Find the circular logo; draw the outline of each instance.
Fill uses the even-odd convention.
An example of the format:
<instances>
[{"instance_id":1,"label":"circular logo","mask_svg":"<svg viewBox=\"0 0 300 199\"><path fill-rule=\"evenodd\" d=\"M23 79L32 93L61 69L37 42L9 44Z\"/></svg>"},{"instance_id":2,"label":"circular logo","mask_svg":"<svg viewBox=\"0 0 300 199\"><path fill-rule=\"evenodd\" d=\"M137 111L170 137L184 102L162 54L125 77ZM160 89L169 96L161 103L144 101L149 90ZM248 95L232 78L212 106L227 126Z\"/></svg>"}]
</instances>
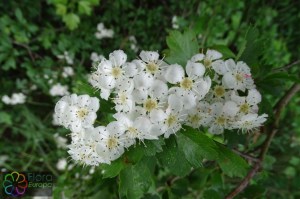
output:
<instances>
[{"instance_id":1,"label":"circular logo","mask_svg":"<svg viewBox=\"0 0 300 199\"><path fill-rule=\"evenodd\" d=\"M13 197L19 196L24 194L28 186L28 182L24 174L20 174L17 172L13 172L9 174L6 174L3 183L3 185L5 193L8 195L15 196Z\"/></svg>"}]
</instances>

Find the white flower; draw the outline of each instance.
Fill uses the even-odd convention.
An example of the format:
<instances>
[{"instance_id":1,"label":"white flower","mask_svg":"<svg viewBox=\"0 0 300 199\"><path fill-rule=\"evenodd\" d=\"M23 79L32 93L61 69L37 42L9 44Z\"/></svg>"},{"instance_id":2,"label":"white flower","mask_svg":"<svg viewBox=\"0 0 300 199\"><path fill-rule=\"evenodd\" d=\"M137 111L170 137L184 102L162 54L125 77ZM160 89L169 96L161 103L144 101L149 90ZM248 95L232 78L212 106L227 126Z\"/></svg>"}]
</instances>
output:
<instances>
[{"instance_id":1,"label":"white flower","mask_svg":"<svg viewBox=\"0 0 300 199\"><path fill-rule=\"evenodd\" d=\"M100 89L104 88L105 89L113 89L118 86L120 85L124 85L128 80L124 75L125 73L123 65L124 65L127 59L127 55L121 50L116 50L109 55L109 60L102 60L98 66L96 71L91 75L90 82L93 86Z\"/></svg>"},{"instance_id":2,"label":"white flower","mask_svg":"<svg viewBox=\"0 0 300 199\"><path fill-rule=\"evenodd\" d=\"M143 63L139 65L144 72L148 75L149 75L153 78L162 80L162 81L164 80L162 74L161 74L167 66L167 64L161 60L159 59L159 55L157 52L153 51L141 51L140 56L142 62Z\"/></svg>"},{"instance_id":3,"label":"white flower","mask_svg":"<svg viewBox=\"0 0 300 199\"><path fill-rule=\"evenodd\" d=\"M72 67L64 67L63 70L62 76L66 78L70 76L73 76L74 75L74 71Z\"/></svg>"},{"instance_id":4,"label":"white flower","mask_svg":"<svg viewBox=\"0 0 300 199\"><path fill-rule=\"evenodd\" d=\"M124 148L128 139L126 137L124 133L124 129L121 123L116 121L115 121L108 124L107 127L103 127L103 126L95 128L95 131L99 134L98 143L96 146L96 151L99 156L108 164L112 161L120 157L124 152Z\"/></svg>"},{"instance_id":5,"label":"white flower","mask_svg":"<svg viewBox=\"0 0 300 199\"><path fill-rule=\"evenodd\" d=\"M267 119L265 119L269 116L267 114L263 114L259 116L256 114L249 113L249 114L242 116L240 120L236 121L233 124L232 122L232 127L236 129L241 129L243 133L244 132L250 132L255 130L263 124Z\"/></svg>"},{"instance_id":6,"label":"white flower","mask_svg":"<svg viewBox=\"0 0 300 199\"><path fill-rule=\"evenodd\" d=\"M56 165L56 167L58 170L62 170L61 171L66 169L67 163L66 159L59 159L59 160Z\"/></svg>"},{"instance_id":7,"label":"white flower","mask_svg":"<svg viewBox=\"0 0 300 199\"><path fill-rule=\"evenodd\" d=\"M135 36L129 36L130 46L131 49L135 52L139 51L138 50L137 44L137 40L136 40Z\"/></svg>"},{"instance_id":8,"label":"white flower","mask_svg":"<svg viewBox=\"0 0 300 199\"><path fill-rule=\"evenodd\" d=\"M73 95L63 97L63 98L58 101L55 107L55 110L54 117L57 123L64 126L64 127L69 128L74 132L77 132L82 130L82 128L88 128L92 126L96 118L97 117L96 112L99 108L99 99L94 97L91 97L87 95L82 95L78 96L75 94L71 94Z\"/></svg>"},{"instance_id":9,"label":"white flower","mask_svg":"<svg viewBox=\"0 0 300 199\"><path fill-rule=\"evenodd\" d=\"M201 63L197 63L188 61L186 68L187 78L185 75L184 69L179 64L170 65L167 69L165 73L165 79L170 83L175 84L179 84L181 87L172 87L169 93L176 93L179 98L181 98L186 109L188 109L195 105L197 97L201 99L207 94L211 85L211 80L208 76L203 78L205 71L205 67Z\"/></svg>"},{"instance_id":10,"label":"white flower","mask_svg":"<svg viewBox=\"0 0 300 199\"><path fill-rule=\"evenodd\" d=\"M2 98L3 103L10 105L22 104L25 103L26 99L26 96L22 93L13 93L11 98L6 95L5 94Z\"/></svg>"},{"instance_id":11,"label":"white flower","mask_svg":"<svg viewBox=\"0 0 300 199\"><path fill-rule=\"evenodd\" d=\"M90 128L82 131L82 136L80 140L76 140L76 142L72 141L72 144L68 146L69 148L68 152L72 158L73 159L78 162L82 164L87 165L98 166L100 162L101 163L109 163L111 162L99 156L96 150L97 145L100 141L99 134L94 128Z\"/></svg>"},{"instance_id":12,"label":"white flower","mask_svg":"<svg viewBox=\"0 0 300 199\"><path fill-rule=\"evenodd\" d=\"M69 94L68 90L68 86L66 85L64 85L64 86L59 83L58 83L54 85L53 85L50 90L49 92L51 96L62 96L67 95Z\"/></svg>"},{"instance_id":13,"label":"white flower","mask_svg":"<svg viewBox=\"0 0 300 199\"><path fill-rule=\"evenodd\" d=\"M203 59L203 63L206 68L211 68L212 65L214 61L221 58L222 56L223 55L219 52L215 50L212 50L208 49Z\"/></svg>"},{"instance_id":14,"label":"white flower","mask_svg":"<svg viewBox=\"0 0 300 199\"><path fill-rule=\"evenodd\" d=\"M185 119L185 115L180 111L169 109L165 111L164 111L160 109L156 110L153 110L150 114L150 119L153 124L153 125L150 131L155 133L156 131L157 135L164 134L164 137L167 138L172 134L174 134L182 128L182 123Z\"/></svg>"},{"instance_id":15,"label":"white flower","mask_svg":"<svg viewBox=\"0 0 300 199\"><path fill-rule=\"evenodd\" d=\"M224 64L221 63L215 66L217 72L218 71L223 75L222 82L224 86L231 89L245 91L245 89L251 89L255 87L254 82L251 76L250 69L245 63L240 61L236 63L231 59L224 61Z\"/></svg>"},{"instance_id":16,"label":"white flower","mask_svg":"<svg viewBox=\"0 0 300 199\"><path fill-rule=\"evenodd\" d=\"M71 58L68 51L64 51L64 54L60 55L58 55L56 56L60 59L63 59L68 63L66 64L73 65L74 62L72 56Z\"/></svg>"},{"instance_id":17,"label":"white flower","mask_svg":"<svg viewBox=\"0 0 300 199\"><path fill-rule=\"evenodd\" d=\"M224 129L230 129L231 127L231 121L236 115L239 109L238 108L236 104L232 101L228 101L223 104L224 103L217 102L211 105L211 110L212 120L210 124L209 132L213 134L219 134L223 133Z\"/></svg>"},{"instance_id":18,"label":"white flower","mask_svg":"<svg viewBox=\"0 0 300 199\"><path fill-rule=\"evenodd\" d=\"M92 52L90 58L92 62L98 62L103 60L106 58L102 55L98 55L96 52Z\"/></svg>"},{"instance_id":19,"label":"white flower","mask_svg":"<svg viewBox=\"0 0 300 199\"><path fill-rule=\"evenodd\" d=\"M62 137L58 135L60 134L56 133L53 135L58 148L66 148L67 144L65 143L67 143L67 139L63 137Z\"/></svg>"},{"instance_id":20,"label":"white flower","mask_svg":"<svg viewBox=\"0 0 300 199\"><path fill-rule=\"evenodd\" d=\"M178 29L179 27L177 16L173 16L172 19L172 28L174 29Z\"/></svg>"},{"instance_id":21,"label":"white flower","mask_svg":"<svg viewBox=\"0 0 300 199\"><path fill-rule=\"evenodd\" d=\"M143 116L131 117L134 115L130 114L118 113L113 116L117 119L118 123L119 121L122 125L123 130L124 128L125 135L128 139L126 146L127 147L135 143L135 139L142 141L145 139L158 139L159 134L155 134L157 133L156 131L154 135L152 131L151 133L151 129L152 125L150 119L145 116Z\"/></svg>"},{"instance_id":22,"label":"white flower","mask_svg":"<svg viewBox=\"0 0 300 199\"><path fill-rule=\"evenodd\" d=\"M97 32L95 33L95 37L98 39L108 38L112 38L114 35L114 31L111 29L109 29L105 28L105 27L103 23L99 23L97 26Z\"/></svg>"},{"instance_id":23,"label":"white flower","mask_svg":"<svg viewBox=\"0 0 300 199\"><path fill-rule=\"evenodd\" d=\"M241 97L239 96L233 91L231 95L231 100L237 103L239 107L239 112L244 115L250 113L256 113L258 112L258 108L257 104L261 102L261 96L259 92L255 89L251 89L247 91L249 92L248 93L247 97Z\"/></svg>"},{"instance_id":24,"label":"white flower","mask_svg":"<svg viewBox=\"0 0 300 199\"><path fill-rule=\"evenodd\" d=\"M198 128L201 126L207 127L210 122L211 122L212 118L211 113L211 109L210 105L206 102L205 101L203 102L199 100L196 106L190 109L185 110L184 113L188 114L186 119L185 124L194 128Z\"/></svg>"},{"instance_id":25,"label":"white flower","mask_svg":"<svg viewBox=\"0 0 300 199\"><path fill-rule=\"evenodd\" d=\"M131 94L131 91L119 91L116 96L117 97L113 98L113 102L115 103L115 110L118 112L122 111L127 112L131 111L134 108L135 104L135 103Z\"/></svg>"}]
</instances>

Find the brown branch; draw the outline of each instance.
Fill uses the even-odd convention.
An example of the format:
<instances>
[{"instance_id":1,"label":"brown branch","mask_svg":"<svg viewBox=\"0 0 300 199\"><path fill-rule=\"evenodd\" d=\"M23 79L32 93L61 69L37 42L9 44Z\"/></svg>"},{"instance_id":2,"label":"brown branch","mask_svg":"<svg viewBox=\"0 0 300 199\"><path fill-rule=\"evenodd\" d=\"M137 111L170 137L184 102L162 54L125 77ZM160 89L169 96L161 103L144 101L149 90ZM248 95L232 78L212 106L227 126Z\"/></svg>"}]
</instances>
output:
<instances>
[{"instance_id":1,"label":"brown branch","mask_svg":"<svg viewBox=\"0 0 300 199\"><path fill-rule=\"evenodd\" d=\"M226 197L226 199L231 199L233 198L245 189L248 185L250 181L262 167L262 163L266 155L272 140L278 129L280 118L281 113L284 108L295 94L300 91L300 84L295 83L277 103L274 108L274 117L275 117L274 121L271 126L271 130L266 139L262 147L259 157L259 161L255 163L255 164L251 170L249 171L247 175L235 189L229 193Z\"/></svg>"},{"instance_id":2,"label":"brown branch","mask_svg":"<svg viewBox=\"0 0 300 199\"><path fill-rule=\"evenodd\" d=\"M299 60L292 62L292 63L282 67L276 68L271 71L275 72L284 71L296 65L300 64L300 60Z\"/></svg>"},{"instance_id":3,"label":"brown branch","mask_svg":"<svg viewBox=\"0 0 300 199\"><path fill-rule=\"evenodd\" d=\"M14 44L18 46L22 47L26 49L32 61L34 62L35 60L34 54L32 52L29 46L25 44L19 43L15 41L13 41L13 45Z\"/></svg>"},{"instance_id":4,"label":"brown branch","mask_svg":"<svg viewBox=\"0 0 300 199\"><path fill-rule=\"evenodd\" d=\"M254 162L258 162L259 160L259 159L253 156L246 153L244 153L235 149L232 149L232 151L242 157L243 157L248 160Z\"/></svg>"}]
</instances>

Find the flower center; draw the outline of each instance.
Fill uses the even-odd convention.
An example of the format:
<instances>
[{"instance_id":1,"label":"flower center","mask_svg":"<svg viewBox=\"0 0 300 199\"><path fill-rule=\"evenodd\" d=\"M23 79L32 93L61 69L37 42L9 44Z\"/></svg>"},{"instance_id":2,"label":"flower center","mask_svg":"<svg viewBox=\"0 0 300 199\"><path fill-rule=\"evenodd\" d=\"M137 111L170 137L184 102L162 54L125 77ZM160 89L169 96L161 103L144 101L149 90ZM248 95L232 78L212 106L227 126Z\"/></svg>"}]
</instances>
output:
<instances>
[{"instance_id":1,"label":"flower center","mask_svg":"<svg viewBox=\"0 0 300 199\"><path fill-rule=\"evenodd\" d=\"M187 90L191 90L193 83L193 81L189 78L185 78L180 82L180 86L185 89Z\"/></svg>"},{"instance_id":2,"label":"flower center","mask_svg":"<svg viewBox=\"0 0 300 199\"><path fill-rule=\"evenodd\" d=\"M149 98L151 99L147 99L144 104L144 108L147 109L145 110L149 112L156 108L157 108L157 101L153 99Z\"/></svg>"},{"instance_id":3,"label":"flower center","mask_svg":"<svg viewBox=\"0 0 300 199\"><path fill-rule=\"evenodd\" d=\"M206 68L210 68L212 63L212 60L207 58L204 58L204 62L203 60L204 64L204 65Z\"/></svg>"},{"instance_id":4,"label":"flower center","mask_svg":"<svg viewBox=\"0 0 300 199\"><path fill-rule=\"evenodd\" d=\"M157 72L159 67L158 66L156 63L151 62L146 65L146 69L149 73L154 74Z\"/></svg>"},{"instance_id":5,"label":"flower center","mask_svg":"<svg viewBox=\"0 0 300 199\"><path fill-rule=\"evenodd\" d=\"M111 75L115 78L119 78L122 74L122 69L119 67L114 67L111 71Z\"/></svg>"},{"instance_id":6,"label":"flower center","mask_svg":"<svg viewBox=\"0 0 300 199\"><path fill-rule=\"evenodd\" d=\"M235 78L237 81L242 82L243 81L243 77L240 73L236 73Z\"/></svg>"},{"instance_id":7,"label":"flower center","mask_svg":"<svg viewBox=\"0 0 300 199\"><path fill-rule=\"evenodd\" d=\"M173 124L177 122L177 117L173 115L169 115L169 116L166 120L166 122L169 127L173 125Z\"/></svg>"},{"instance_id":8,"label":"flower center","mask_svg":"<svg viewBox=\"0 0 300 199\"><path fill-rule=\"evenodd\" d=\"M224 125L226 122L226 118L222 116L219 116L216 121L216 123L220 125Z\"/></svg>"},{"instance_id":9,"label":"flower center","mask_svg":"<svg viewBox=\"0 0 300 199\"><path fill-rule=\"evenodd\" d=\"M225 90L223 86L217 86L214 88L214 92L215 96L219 97L223 97L225 93Z\"/></svg>"},{"instance_id":10,"label":"flower center","mask_svg":"<svg viewBox=\"0 0 300 199\"><path fill-rule=\"evenodd\" d=\"M128 130L129 134L133 136L136 136L138 133L137 129L133 127L129 127Z\"/></svg>"},{"instance_id":11,"label":"flower center","mask_svg":"<svg viewBox=\"0 0 300 199\"><path fill-rule=\"evenodd\" d=\"M199 115L195 114L193 115L189 115L189 120L191 124L198 124L201 119L201 117Z\"/></svg>"},{"instance_id":12,"label":"flower center","mask_svg":"<svg viewBox=\"0 0 300 199\"><path fill-rule=\"evenodd\" d=\"M88 110L84 108L82 108L77 111L77 115L80 119L84 119L87 115L88 114Z\"/></svg>"},{"instance_id":13,"label":"flower center","mask_svg":"<svg viewBox=\"0 0 300 199\"><path fill-rule=\"evenodd\" d=\"M127 99L127 97L125 93L121 93L119 96L119 100L121 104L125 104Z\"/></svg>"},{"instance_id":14,"label":"flower center","mask_svg":"<svg viewBox=\"0 0 300 199\"><path fill-rule=\"evenodd\" d=\"M240 112L244 113L248 113L250 108L248 104L246 103L245 103L241 105L240 108Z\"/></svg>"},{"instance_id":15,"label":"flower center","mask_svg":"<svg viewBox=\"0 0 300 199\"><path fill-rule=\"evenodd\" d=\"M114 148L118 145L118 142L116 138L114 137L110 137L107 141L107 146L110 150Z\"/></svg>"}]
</instances>

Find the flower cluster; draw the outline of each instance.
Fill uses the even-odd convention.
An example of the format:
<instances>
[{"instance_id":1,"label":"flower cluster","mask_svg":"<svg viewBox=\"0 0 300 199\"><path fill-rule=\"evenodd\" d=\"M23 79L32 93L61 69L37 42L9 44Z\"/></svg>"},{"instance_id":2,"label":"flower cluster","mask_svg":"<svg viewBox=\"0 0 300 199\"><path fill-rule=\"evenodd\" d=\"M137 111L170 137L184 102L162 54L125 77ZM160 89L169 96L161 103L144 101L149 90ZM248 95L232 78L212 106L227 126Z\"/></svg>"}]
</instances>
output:
<instances>
[{"instance_id":1,"label":"flower cluster","mask_svg":"<svg viewBox=\"0 0 300 199\"><path fill-rule=\"evenodd\" d=\"M84 164L91 165L108 164L122 155L127 148L139 141L158 139L160 135L167 138L181 129L183 124L195 128L206 127L211 134L221 134L226 129L238 129L242 131L250 131L262 125L266 120L267 114L258 115L258 104L261 100L261 95L256 89L248 66L243 62L236 63L232 60L221 60L222 54L214 50L207 50L206 54L196 54L187 61L185 67L178 64L167 64L160 58L158 52L148 51L141 51L139 58L129 62L125 53L121 50L116 50L110 54L108 59L101 59L95 70L89 75L89 81L94 88L100 91L100 97L104 100L110 100L114 103L115 121L111 122L106 126L95 127L96 113L99 108L99 98L84 95L78 96L74 94L64 97L56 104L54 118L55 122L71 130L72 143L69 147L69 153L73 159Z\"/></svg>"},{"instance_id":2,"label":"flower cluster","mask_svg":"<svg viewBox=\"0 0 300 199\"><path fill-rule=\"evenodd\" d=\"M3 103L7 104L8 105L12 105L21 104L25 103L26 99L26 96L22 93L13 93L11 97L10 97L6 95L5 94L2 98Z\"/></svg>"}]
</instances>

